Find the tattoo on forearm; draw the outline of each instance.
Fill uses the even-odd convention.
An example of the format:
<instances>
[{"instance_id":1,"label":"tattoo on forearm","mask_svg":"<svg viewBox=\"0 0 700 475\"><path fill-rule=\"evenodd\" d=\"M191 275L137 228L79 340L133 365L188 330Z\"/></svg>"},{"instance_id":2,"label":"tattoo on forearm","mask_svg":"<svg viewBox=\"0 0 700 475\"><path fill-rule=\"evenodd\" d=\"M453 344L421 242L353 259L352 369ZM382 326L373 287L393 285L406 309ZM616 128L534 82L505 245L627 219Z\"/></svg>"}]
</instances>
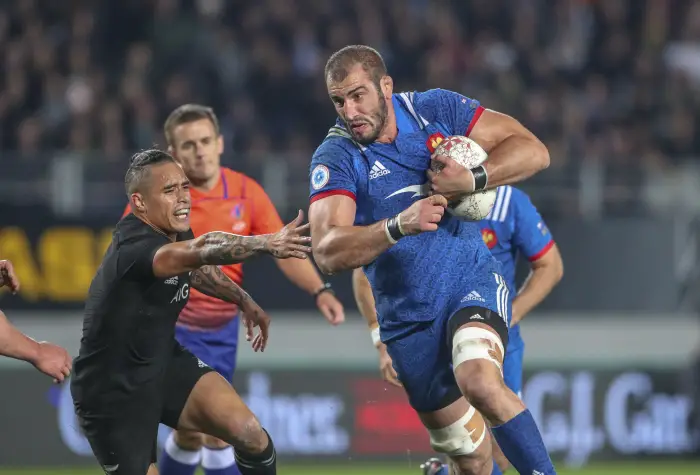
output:
<instances>
[{"instance_id":1,"label":"tattoo on forearm","mask_svg":"<svg viewBox=\"0 0 700 475\"><path fill-rule=\"evenodd\" d=\"M222 265L233 264L242 262L248 258L265 251L268 238L266 235L258 236L243 236L221 232L212 232L201 236L200 249L202 260L205 264L218 264Z\"/></svg>"},{"instance_id":2,"label":"tattoo on forearm","mask_svg":"<svg viewBox=\"0 0 700 475\"><path fill-rule=\"evenodd\" d=\"M217 265L206 265L192 272L190 279L192 286L199 291L207 295L241 306L250 300L251 298L242 288L235 283L227 276L223 272Z\"/></svg>"}]
</instances>

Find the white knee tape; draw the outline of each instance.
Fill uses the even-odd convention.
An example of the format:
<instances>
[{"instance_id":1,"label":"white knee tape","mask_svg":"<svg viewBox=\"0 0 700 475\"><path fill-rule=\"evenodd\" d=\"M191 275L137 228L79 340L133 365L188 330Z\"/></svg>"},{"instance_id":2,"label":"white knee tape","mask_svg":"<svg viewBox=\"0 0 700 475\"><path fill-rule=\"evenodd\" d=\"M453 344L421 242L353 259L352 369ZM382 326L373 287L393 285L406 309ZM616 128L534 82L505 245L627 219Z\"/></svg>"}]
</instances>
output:
<instances>
[{"instance_id":1,"label":"white knee tape","mask_svg":"<svg viewBox=\"0 0 700 475\"><path fill-rule=\"evenodd\" d=\"M460 364L466 361L477 359L484 359L492 362L502 371L501 362L494 356L491 343L492 343L500 350L500 354L505 355L503 345L499 337L490 331L479 327L467 327L459 330L454 334L452 345L452 361L455 368Z\"/></svg>"},{"instance_id":2,"label":"white knee tape","mask_svg":"<svg viewBox=\"0 0 700 475\"><path fill-rule=\"evenodd\" d=\"M449 426L441 429L429 429L431 446L437 452L451 456L466 455L472 454L481 444L485 438L487 430L484 422L480 415L475 411L474 407L470 407L466 414L457 421ZM479 420L470 424L471 419L476 416ZM473 437L477 436L479 429L481 432L475 441ZM470 430L469 427L475 427Z\"/></svg>"}]
</instances>

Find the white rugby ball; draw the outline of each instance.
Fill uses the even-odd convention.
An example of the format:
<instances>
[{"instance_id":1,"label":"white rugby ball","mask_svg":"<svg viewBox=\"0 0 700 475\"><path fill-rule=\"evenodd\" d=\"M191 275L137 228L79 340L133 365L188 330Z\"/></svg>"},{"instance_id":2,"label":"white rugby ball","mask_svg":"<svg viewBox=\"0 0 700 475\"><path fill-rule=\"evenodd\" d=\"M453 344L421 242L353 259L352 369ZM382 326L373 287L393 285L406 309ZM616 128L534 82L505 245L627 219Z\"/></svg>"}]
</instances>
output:
<instances>
[{"instance_id":1,"label":"white rugby ball","mask_svg":"<svg viewBox=\"0 0 700 475\"><path fill-rule=\"evenodd\" d=\"M469 170L480 165L488 158L488 154L474 141L464 136L450 136L441 141L435 150L435 155L442 155L450 158ZM447 209L453 215L466 220L477 221L486 218L495 204L497 193L495 188L468 194L460 199L451 201ZM436 172L440 171L444 166L438 161L431 161L431 169Z\"/></svg>"}]
</instances>

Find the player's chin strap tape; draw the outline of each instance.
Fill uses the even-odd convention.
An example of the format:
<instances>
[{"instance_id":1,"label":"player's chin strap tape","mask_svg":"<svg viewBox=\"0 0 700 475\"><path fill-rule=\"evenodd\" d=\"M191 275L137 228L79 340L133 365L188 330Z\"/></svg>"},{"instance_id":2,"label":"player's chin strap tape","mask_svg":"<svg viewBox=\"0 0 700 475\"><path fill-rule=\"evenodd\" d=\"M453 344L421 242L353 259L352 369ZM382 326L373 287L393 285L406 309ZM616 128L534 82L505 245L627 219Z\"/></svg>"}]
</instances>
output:
<instances>
[{"instance_id":1,"label":"player's chin strap tape","mask_svg":"<svg viewBox=\"0 0 700 475\"><path fill-rule=\"evenodd\" d=\"M475 327L467 327L459 330L454 334L452 345L452 361L455 368L465 361L480 359L484 359L490 361L496 365L502 373L502 367L501 363L497 358L492 346L495 346L500 350L500 355L505 355L503 345L499 337L490 331L483 328Z\"/></svg>"},{"instance_id":2,"label":"player's chin strap tape","mask_svg":"<svg viewBox=\"0 0 700 475\"><path fill-rule=\"evenodd\" d=\"M481 415L471 405L465 415L451 425L441 429L429 429L431 447L437 452L452 456L467 455L474 453L484 440L486 435L487 429L484 421Z\"/></svg>"},{"instance_id":3,"label":"player's chin strap tape","mask_svg":"<svg viewBox=\"0 0 700 475\"><path fill-rule=\"evenodd\" d=\"M488 176L485 168L481 164L480 166L475 167L470 170L472 173L474 180L474 191L480 191L485 189L488 184Z\"/></svg>"},{"instance_id":4,"label":"player's chin strap tape","mask_svg":"<svg viewBox=\"0 0 700 475\"><path fill-rule=\"evenodd\" d=\"M391 244L397 244L398 240L405 236L401 227L400 220L400 214L386 220L385 225L385 232L388 239Z\"/></svg>"}]
</instances>

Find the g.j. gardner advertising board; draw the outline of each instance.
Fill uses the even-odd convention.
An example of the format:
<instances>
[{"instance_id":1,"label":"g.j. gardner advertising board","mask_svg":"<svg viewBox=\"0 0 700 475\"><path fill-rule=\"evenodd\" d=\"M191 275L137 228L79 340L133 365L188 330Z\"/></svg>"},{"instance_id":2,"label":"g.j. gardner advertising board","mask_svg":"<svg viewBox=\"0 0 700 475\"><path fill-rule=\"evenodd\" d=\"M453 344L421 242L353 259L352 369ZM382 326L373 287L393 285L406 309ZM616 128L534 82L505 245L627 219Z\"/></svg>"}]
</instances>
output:
<instances>
[{"instance_id":1,"label":"g.j. gardner advertising board","mask_svg":"<svg viewBox=\"0 0 700 475\"><path fill-rule=\"evenodd\" d=\"M408 405L401 390L387 386L372 372L271 371L267 372L240 372L236 378L236 387L273 437L281 460L331 461L335 459L379 459L405 461L408 453L415 463L431 453L426 433ZM680 391L680 375L665 372L635 371L543 371L526 374L524 397L541 429L546 442L554 457L568 464L583 464L591 460L654 457L688 457L694 450L695 433L690 424L691 399ZM3 428L0 432L0 466L94 465L88 444L78 429L68 386L52 386L34 370L7 370L0 372L0 420ZM168 429L161 427L160 443L167 437Z\"/></svg>"}]
</instances>

